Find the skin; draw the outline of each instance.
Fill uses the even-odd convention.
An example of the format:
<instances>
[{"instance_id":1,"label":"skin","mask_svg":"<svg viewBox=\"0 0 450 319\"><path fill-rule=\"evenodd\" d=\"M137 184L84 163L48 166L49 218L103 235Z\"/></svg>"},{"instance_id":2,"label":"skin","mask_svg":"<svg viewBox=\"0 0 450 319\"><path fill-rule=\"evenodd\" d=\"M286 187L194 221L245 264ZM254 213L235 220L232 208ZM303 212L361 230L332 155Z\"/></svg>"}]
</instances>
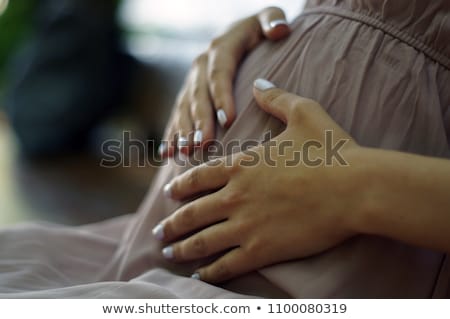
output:
<instances>
[{"instance_id":1,"label":"skin","mask_svg":"<svg viewBox=\"0 0 450 319\"><path fill-rule=\"evenodd\" d=\"M228 128L233 122L235 117L235 109L232 91L234 77L237 67L246 54L253 49L264 39L276 41L286 37L291 32L283 11L275 7L269 7L257 14L242 20L232 25L226 33L214 39L209 46L208 50L195 59L191 69L186 78L185 83L178 96L163 139L159 152L162 157L171 157L178 151L188 155L196 147L206 147L214 137L214 129L218 112L222 110L226 119L225 123L218 123ZM194 141L195 136L201 137L201 140ZM183 145L179 142L183 139L187 140ZM275 26L270 22L278 22Z\"/></svg>"},{"instance_id":2,"label":"skin","mask_svg":"<svg viewBox=\"0 0 450 319\"><path fill-rule=\"evenodd\" d=\"M249 153L235 153L230 165L225 165L225 158L198 166L173 179L166 188L168 195L175 200L196 199L180 208L161 223L164 235L161 239L170 249L170 259L176 262L185 262L224 252L217 260L197 270L195 277L211 283L218 283L269 265L321 253L358 234L368 234L388 237L415 245L450 252L450 161L398 152L366 148L359 145L333 121L318 103L289 93L277 88L262 89L254 88L254 96L261 108L286 123L287 127L273 142L292 140L298 151L306 141L314 140L324 144L325 131L333 131L333 142L347 140L340 152L348 165L341 165L335 160L332 165L318 165L314 167L300 164L294 167L286 167L286 160L293 153L271 154L277 165L271 166L262 162L252 166L242 165L249 157ZM325 158L324 148L315 148L311 153L311 158ZM251 150L262 156L266 150L263 144ZM197 195L211 192L197 199Z\"/></svg>"}]
</instances>

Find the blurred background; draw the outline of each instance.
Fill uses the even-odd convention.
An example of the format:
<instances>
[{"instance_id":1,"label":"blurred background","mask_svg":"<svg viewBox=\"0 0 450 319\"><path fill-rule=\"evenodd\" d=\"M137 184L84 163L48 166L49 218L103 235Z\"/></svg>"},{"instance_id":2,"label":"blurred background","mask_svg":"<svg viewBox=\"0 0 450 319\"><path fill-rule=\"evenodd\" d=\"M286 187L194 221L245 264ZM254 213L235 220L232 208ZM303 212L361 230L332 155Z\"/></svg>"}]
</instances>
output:
<instances>
[{"instance_id":1,"label":"blurred background","mask_svg":"<svg viewBox=\"0 0 450 319\"><path fill-rule=\"evenodd\" d=\"M101 158L101 145L106 139L122 138L123 131L131 131L132 137L143 141L160 139L174 100L192 60L207 47L211 39L225 30L230 23L257 12L265 6L274 5L283 8L291 21L301 10L304 0L277 0L266 2L247 0L208 1L204 0L24 0L0 0L0 226L26 221L45 221L74 225L93 222L135 211L145 195L156 169L151 164L141 168L136 164L143 161L130 161L131 167L104 168L99 165Z\"/></svg>"}]
</instances>

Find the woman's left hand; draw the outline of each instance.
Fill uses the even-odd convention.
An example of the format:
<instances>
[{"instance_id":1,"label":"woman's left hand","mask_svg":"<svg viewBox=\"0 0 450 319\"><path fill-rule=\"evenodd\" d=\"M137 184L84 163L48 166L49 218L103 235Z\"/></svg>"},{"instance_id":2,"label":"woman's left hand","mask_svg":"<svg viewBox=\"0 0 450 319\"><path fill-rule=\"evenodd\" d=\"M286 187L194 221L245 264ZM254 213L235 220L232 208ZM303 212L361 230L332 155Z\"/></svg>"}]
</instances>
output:
<instances>
[{"instance_id":1,"label":"woman's left hand","mask_svg":"<svg viewBox=\"0 0 450 319\"><path fill-rule=\"evenodd\" d=\"M193 277L212 283L221 282L251 271L273 264L317 254L335 246L357 233L352 223L356 213L363 208L365 188L363 161L357 159L365 151L331 119L318 103L275 88L271 83L260 79L255 82L254 95L261 108L288 124L284 132L269 141L252 149L198 166L173 179L165 188L166 194L176 200L184 200L206 192L213 192L184 205L153 229L154 235L169 245L162 252L165 257L176 262L190 261L223 253L216 261L197 270Z\"/></svg>"}]
</instances>

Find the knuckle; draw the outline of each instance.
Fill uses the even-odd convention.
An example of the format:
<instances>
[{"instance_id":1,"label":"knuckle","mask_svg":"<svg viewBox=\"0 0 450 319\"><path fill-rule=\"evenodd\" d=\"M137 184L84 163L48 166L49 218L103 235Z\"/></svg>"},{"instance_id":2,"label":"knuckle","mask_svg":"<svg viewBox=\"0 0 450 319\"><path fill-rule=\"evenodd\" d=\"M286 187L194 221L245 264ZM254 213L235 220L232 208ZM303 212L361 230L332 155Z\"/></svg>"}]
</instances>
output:
<instances>
[{"instance_id":1,"label":"knuckle","mask_svg":"<svg viewBox=\"0 0 450 319\"><path fill-rule=\"evenodd\" d=\"M207 84L202 84L200 85L198 81L197 81L195 85L193 85L191 89L190 100L190 104L192 108L192 104L197 103L205 104L208 98L208 93L209 95Z\"/></svg>"},{"instance_id":2,"label":"knuckle","mask_svg":"<svg viewBox=\"0 0 450 319\"><path fill-rule=\"evenodd\" d=\"M247 254L252 256L256 259L258 258L261 253L266 251L267 250L264 243L261 239L255 238L249 242L245 247L243 247Z\"/></svg>"},{"instance_id":3,"label":"knuckle","mask_svg":"<svg viewBox=\"0 0 450 319\"><path fill-rule=\"evenodd\" d=\"M186 229L190 228L194 223L195 213L195 209L193 205L188 205L178 214L177 218L178 224L181 228Z\"/></svg>"},{"instance_id":4,"label":"knuckle","mask_svg":"<svg viewBox=\"0 0 450 319\"><path fill-rule=\"evenodd\" d=\"M196 236L192 241L192 247L193 253L197 256L203 256L208 253L208 249L206 241L202 237L198 236Z\"/></svg>"},{"instance_id":5,"label":"knuckle","mask_svg":"<svg viewBox=\"0 0 450 319\"><path fill-rule=\"evenodd\" d=\"M211 41L209 46L209 50L214 50L220 48L224 40L224 37L222 36L218 36Z\"/></svg>"},{"instance_id":6,"label":"knuckle","mask_svg":"<svg viewBox=\"0 0 450 319\"><path fill-rule=\"evenodd\" d=\"M202 119L201 116L204 112L203 108L204 104L196 102L193 102L191 106L191 116L195 117L194 118L194 120L198 121Z\"/></svg>"},{"instance_id":7,"label":"knuckle","mask_svg":"<svg viewBox=\"0 0 450 319\"><path fill-rule=\"evenodd\" d=\"M199 182L199 170L196 168L192 168L194 169L191 169L187 176L187 178L186 182L188 187L192 189L196 188L198 186Z\"/></svg>"},{"instance_id":8,"label":"knuckle","mask_svg":"<svg viewBox=\"0 0 450 319\"><path fill-rule=\"evenodd\" d=\"M185 132L185 129L190 127L188 120L189 122L189 120L183 117L179 116L175 119L175 126L177 129L176 133L183 135L184 135L188 132Z\"/></svg>"},{"instance_id":9,"label":"knuckle","mask_svg":"<svg viewBox=\"0 0 450 319\"><path fill-rule=\"evenodd\" d=\"M236 221L238 222L234 222L234 227L236 231L236 233L241 234L249 234L251 230L252 227L254 226L252 222L242 221Z\"/></svg>"},{"instance_id":10,"label":"knuckle","mask_svg":"<svg viewBox=\"0 0 450 319\"><path fill-rule=\"evenodd\" d=\"M216 281L221 281L226 280L232 277L234 275L233 274L227 262L223 261L221 261L212 269L211 270L211 277Z\"/></svg>"},{"instance_id":11,"label":"knuckle","mask_svg":"<svg viewBox=\"0 0 450 319\"><path fill-rule=\"evenodd\" d=\"M277 103L282 98L282 94L277 90L276 89L275 90L271 90L265 94L263 98L265 103L266 102L268 104Z\"/></svg>"},{"instance_id":12,"label":"knuckle","mask_svg":"<svg viewBox=\"0 0 450 319\"><path fill-rule=\"evenodd\" d=\"M183 117L178 113L176 115L175 113L174 120L174 124L176 128L180 128L181 125L183 121Z\"/></svg>"},{"instance_id":13,"label":"knuckle","mask_svg":"<svg viewBox=\"0 0 450 319\"><path fill-rule=\"evenodd\" d=\"M226 166L224 158L215 158L199 166L199 168L203 168L206 170L210 167L217 171L218 174L226 174L226 170L225 166Z\"/></svg>"},{"instance_id":14,"label":"knuckle","mask_svg":"<svg viewBox=\"0 0 450 319\"><path fill-rule=\"evenodd\" d=\"M166 241L171 240L175 235L173 224L173 220L172 219L168 219L168 220L164 222L164 239L162 240Z\"/></svg>"},{"instance_id":15,"label":"knuckle","mask_svg":"<svg viewBox=\"0 0 450 319\"><path fill-rule=\"evenodd\" d=\"M191 91L191 96L193 99L197 99L201 96L202 90L202 89L198 83L195 83L192 88Z\"/></svg>"},{"instance_id":16,"label":"knuckle","mask_svg":"<svg viewBox=\"0 0 450 319\"><path fill-rule=\"evenodd\" d=\"M289 105L289 112L292 118L297 119L301 119L303 120L307 118L308 114L310 114L310 110L320 107L320 105L316 102L312 100L303 98L301 99L297 99L291 103Z\"/></svg>"},{"instance_id":17,"label":"knuckle","mask_svg":"<svg viewBox=\"0 0 450 319\"><path fill-rule=\"evenodd\" d=\"M211 87L213 90L217 90L219 87L219 85L217 83L221 76L223 75L224 71L220 68L216 66L213 66L209 71L208 76L210 81L212 81Z\"/></svg>"},{"instance_id":18,"label":"knuckle","mask_svg":"<svg viewBox=\"0 0 450 319\"><path fill-rule=\"evenodd\" d=\"M240 161L236 160L231 165L226 167L227 173L231 176L235 176L241 173L242 169L242 166L240 165Z\"/></svg>"},{"instance_id":19,"label":"knuckle","mask_svg":"<svg viewBox=\"0 0 450 319\"><path fill-rule=\"evenodd\" d=\"M197 102L192 104L191 109L191 118L193 126L197 128L201 128L206 129L209 124L213 121L213 114L212 107L203 103L199 103Z\"/></svg>"},{"instance_id":20,"label":"knuckle","mask_svg":"<svg viewBox=\"0 0 450 319\"><path fill-rule=\"evenodd\" d=\"M193 64L194 68L196 66L199 66L203 64L207 61L208 57L208 55L207 53L203 53L201 54L194 59Z\"/></svg>"},{"instance_id":21,"label":"knuckle","mask_svg":"<svg viewBox=\"0 0 450 319\"><path fill-rule=\"evenodd\" d=\"M218 86L216 85L211 85L211 98L217 110L223 108L224 104L221 92Z\"/></svg>"},{"instance_id":22,"label":"knuckle","mask_svg":"<svg viewBox=\"0 0 450 319\"><path fill-rule=\"evenodd\" d=\"M243 193L235 190L229 190L229 191L225 193L222 197L222 205L225 207L235 206L243 201Z\"/></svg>"},{"instance_id":23,"label":"knuckle","mask_svg":"<svg viewBox=\"0 0 450 319\"><path fill-rule=\"evenodd\" d=\"M298 102L296 103L290 103L288 107L289 107L289 115L290 119L295 120L297 120L301 118L301 110L302 106Z\"/></svg>"},{"instance_id":24,"label":"knuckle","mask_svg":"<svg viewBox=\"0 0 450 319\"><path fill-rule=\"evenodd\" d=\"M174 113L173 122L173 128L175 133L179 133L179 131L186 127L189 127L190 123L190 118L188 118L185 116L183 115L187 112L179 110L175 115Z\"/></svg>"}]
</instances>

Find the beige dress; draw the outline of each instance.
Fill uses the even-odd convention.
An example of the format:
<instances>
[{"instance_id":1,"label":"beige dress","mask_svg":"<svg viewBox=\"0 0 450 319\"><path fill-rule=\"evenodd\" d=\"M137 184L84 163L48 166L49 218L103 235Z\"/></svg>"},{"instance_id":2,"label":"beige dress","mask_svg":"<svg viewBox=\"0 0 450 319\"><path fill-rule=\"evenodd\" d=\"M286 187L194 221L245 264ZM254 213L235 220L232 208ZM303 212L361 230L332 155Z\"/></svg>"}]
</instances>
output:
<instances>
[{"instance_id":1,"label":"beige dress","mask_svg":"<svg viewBox=\"0 0 450 319\"><path fill-rule=\"evenodd\" d=\"M260 77L269 79L282 88L319 101L330 115L362 145L444 157L449 157L450 114L450 1L398 0L317 0L308 2L305 11L295 20L290 38L278 43L264 43L251 53L240 68L235 87L238 117L228 131L217 128L218 137L224 141L232 139L259 139L267 130L275 134L284 128L280 122L259 109L253 100L251 89L253 80ZM75 228L52 225L22 225L0 231L0 297L65 297L142 298L283 297L309 298L324 297L406 297L449 297L450 272L449 259L445 254L374 236L358 236L321 255L271 266L233 280L221 286L214 286L188 277L201 262L175 265L164 260L160 254L161 246L152 236L151 230L160 220L173 212L179 206L162 195L163 184L183 170L172 163L161 169L139 211L135 214L97 224Z\"/></svg>"}]
</instances>

